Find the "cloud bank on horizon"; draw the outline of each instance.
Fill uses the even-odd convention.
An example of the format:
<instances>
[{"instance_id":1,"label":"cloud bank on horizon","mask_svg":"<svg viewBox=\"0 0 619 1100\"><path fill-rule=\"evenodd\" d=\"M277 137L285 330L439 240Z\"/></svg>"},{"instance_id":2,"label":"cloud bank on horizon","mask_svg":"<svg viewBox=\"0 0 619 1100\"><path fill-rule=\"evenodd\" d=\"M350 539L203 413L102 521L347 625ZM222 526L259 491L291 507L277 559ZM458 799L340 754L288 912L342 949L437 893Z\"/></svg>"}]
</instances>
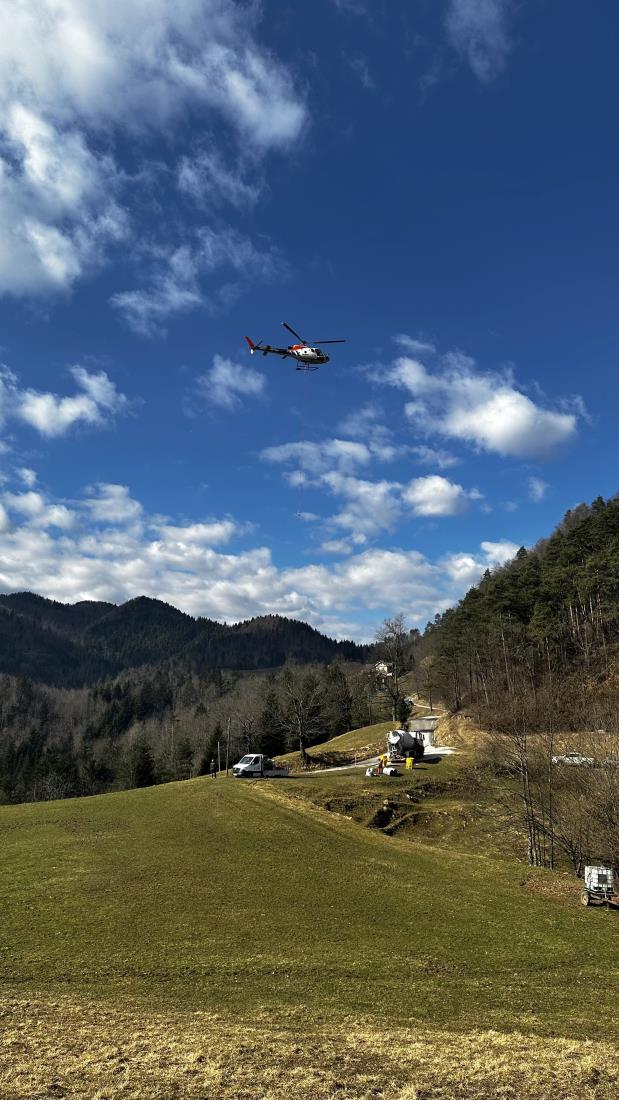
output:
<instances>
[{"instance_id":1,"label":"cloud bank on horizon","mask_svg":"<svg viewBox=\"0 0 619 1100\"><path fill-rule=\"evenodd\" d=\"M301 619L335 636L371 640L374 632L361 615L389 606L414 607L411 622L421 626L462 596L487 568L503 564L515 554L518 546L508 541L481 543L477 553L451 553L433 562L417 550L364 549L338 564L277 568L269 547L259 546L233 551L227 548L232 541L247 538L247 526L229 517L180 522L148 514L126 486L107 483L87 488L79 499L68 502L53 501L41 490L6 491L0 495L0 589L5 590L30 590L59 601L102 600L119 603L140 594L159 598L191 614L232 622L271 612Z\"/></svg>"}]
</instances>

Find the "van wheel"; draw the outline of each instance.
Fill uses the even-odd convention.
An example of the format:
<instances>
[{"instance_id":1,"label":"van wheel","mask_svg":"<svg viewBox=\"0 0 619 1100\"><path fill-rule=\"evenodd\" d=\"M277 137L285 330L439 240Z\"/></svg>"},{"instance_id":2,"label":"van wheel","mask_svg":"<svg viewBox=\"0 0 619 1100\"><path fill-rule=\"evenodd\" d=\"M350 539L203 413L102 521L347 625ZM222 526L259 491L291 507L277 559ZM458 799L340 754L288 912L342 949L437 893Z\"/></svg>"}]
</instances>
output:
<instances>
[{"instance_id":1,"label":"van wheel","mask_svg":"<svg viewBox=\"0 0 619 1100\"><path fill-rule=\"evenodd\" d=\"M588 893L587 891L583 891L581 895L581 904L584 906L589 906L590 902L590 898Z\"/></svg>"}]
</instances>

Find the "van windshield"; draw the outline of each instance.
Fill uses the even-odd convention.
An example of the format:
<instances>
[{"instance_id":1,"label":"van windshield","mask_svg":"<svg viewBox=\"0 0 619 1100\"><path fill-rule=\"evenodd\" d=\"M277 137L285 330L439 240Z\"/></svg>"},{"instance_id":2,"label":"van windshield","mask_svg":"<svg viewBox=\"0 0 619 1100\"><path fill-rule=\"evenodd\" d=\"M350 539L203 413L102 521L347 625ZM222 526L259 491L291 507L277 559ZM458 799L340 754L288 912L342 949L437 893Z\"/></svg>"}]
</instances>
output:
<instances>
[{"instance_id":1,"label":"van windshield","mask_svg":"<svg viewBox=\"0 0 619 1100\"><path fill-rule=\"evenodd\" d=\"M255 757L252 755L246 755L239 761L239 765L247 765L251 764L255 762Z\"/></svg>"}]
</instances>

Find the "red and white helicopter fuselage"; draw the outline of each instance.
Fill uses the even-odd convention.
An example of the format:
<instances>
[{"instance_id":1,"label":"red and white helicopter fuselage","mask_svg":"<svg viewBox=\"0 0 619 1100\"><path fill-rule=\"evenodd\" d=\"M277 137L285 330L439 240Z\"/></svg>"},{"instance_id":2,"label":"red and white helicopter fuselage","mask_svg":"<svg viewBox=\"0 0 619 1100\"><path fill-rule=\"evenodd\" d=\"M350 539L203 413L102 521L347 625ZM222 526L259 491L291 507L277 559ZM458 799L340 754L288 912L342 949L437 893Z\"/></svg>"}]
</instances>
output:
<instances>
[{"instance_id":1,"label":"red and white helicopter fuselage","mask_svg":"<svg viewBox=\"0 0 619 1100\"><path fill-rule=\"evenodd\" d=\"M270 345L254 344L250 337L246 336L246 340L250 349L251 354L258 352L264 355L274 354L284 358L290 358L296 361L298 370L316 370L321 365L330 362L330 356L322 350L321 346L313 346L306 342L286 323L282 322L283 327L287 328L301 342L284 347L279 347ZM343 343L345 340L327 340L318 343Z\"/></svg>"}]
</instances>

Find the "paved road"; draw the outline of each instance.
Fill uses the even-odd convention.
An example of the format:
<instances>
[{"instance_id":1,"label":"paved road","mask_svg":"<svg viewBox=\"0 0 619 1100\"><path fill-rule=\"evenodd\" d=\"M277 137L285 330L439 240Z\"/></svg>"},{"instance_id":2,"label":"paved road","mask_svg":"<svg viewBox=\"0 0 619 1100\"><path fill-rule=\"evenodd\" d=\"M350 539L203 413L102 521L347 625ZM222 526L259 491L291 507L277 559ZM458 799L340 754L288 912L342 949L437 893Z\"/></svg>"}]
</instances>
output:
<instances>
[{"instance_id":1,"label":"paved road","mask_svg":"<svg viewBox=\"0 0 619 1100\"><path fill-rule=\"evenodd\" d=\"M328 768L318 769L307 774L311 775L315 774L319 771L321 775L330 772L336 772L358 768L366 768L370 766L374 766L378 764L378 755L352 764L342 765ZM436 758L448 755L457 754L457 750L450 747L439 747L433 746L431 751L425 753L420 763L424 760L432 760Z\"/></svg>"}]
</instances>

